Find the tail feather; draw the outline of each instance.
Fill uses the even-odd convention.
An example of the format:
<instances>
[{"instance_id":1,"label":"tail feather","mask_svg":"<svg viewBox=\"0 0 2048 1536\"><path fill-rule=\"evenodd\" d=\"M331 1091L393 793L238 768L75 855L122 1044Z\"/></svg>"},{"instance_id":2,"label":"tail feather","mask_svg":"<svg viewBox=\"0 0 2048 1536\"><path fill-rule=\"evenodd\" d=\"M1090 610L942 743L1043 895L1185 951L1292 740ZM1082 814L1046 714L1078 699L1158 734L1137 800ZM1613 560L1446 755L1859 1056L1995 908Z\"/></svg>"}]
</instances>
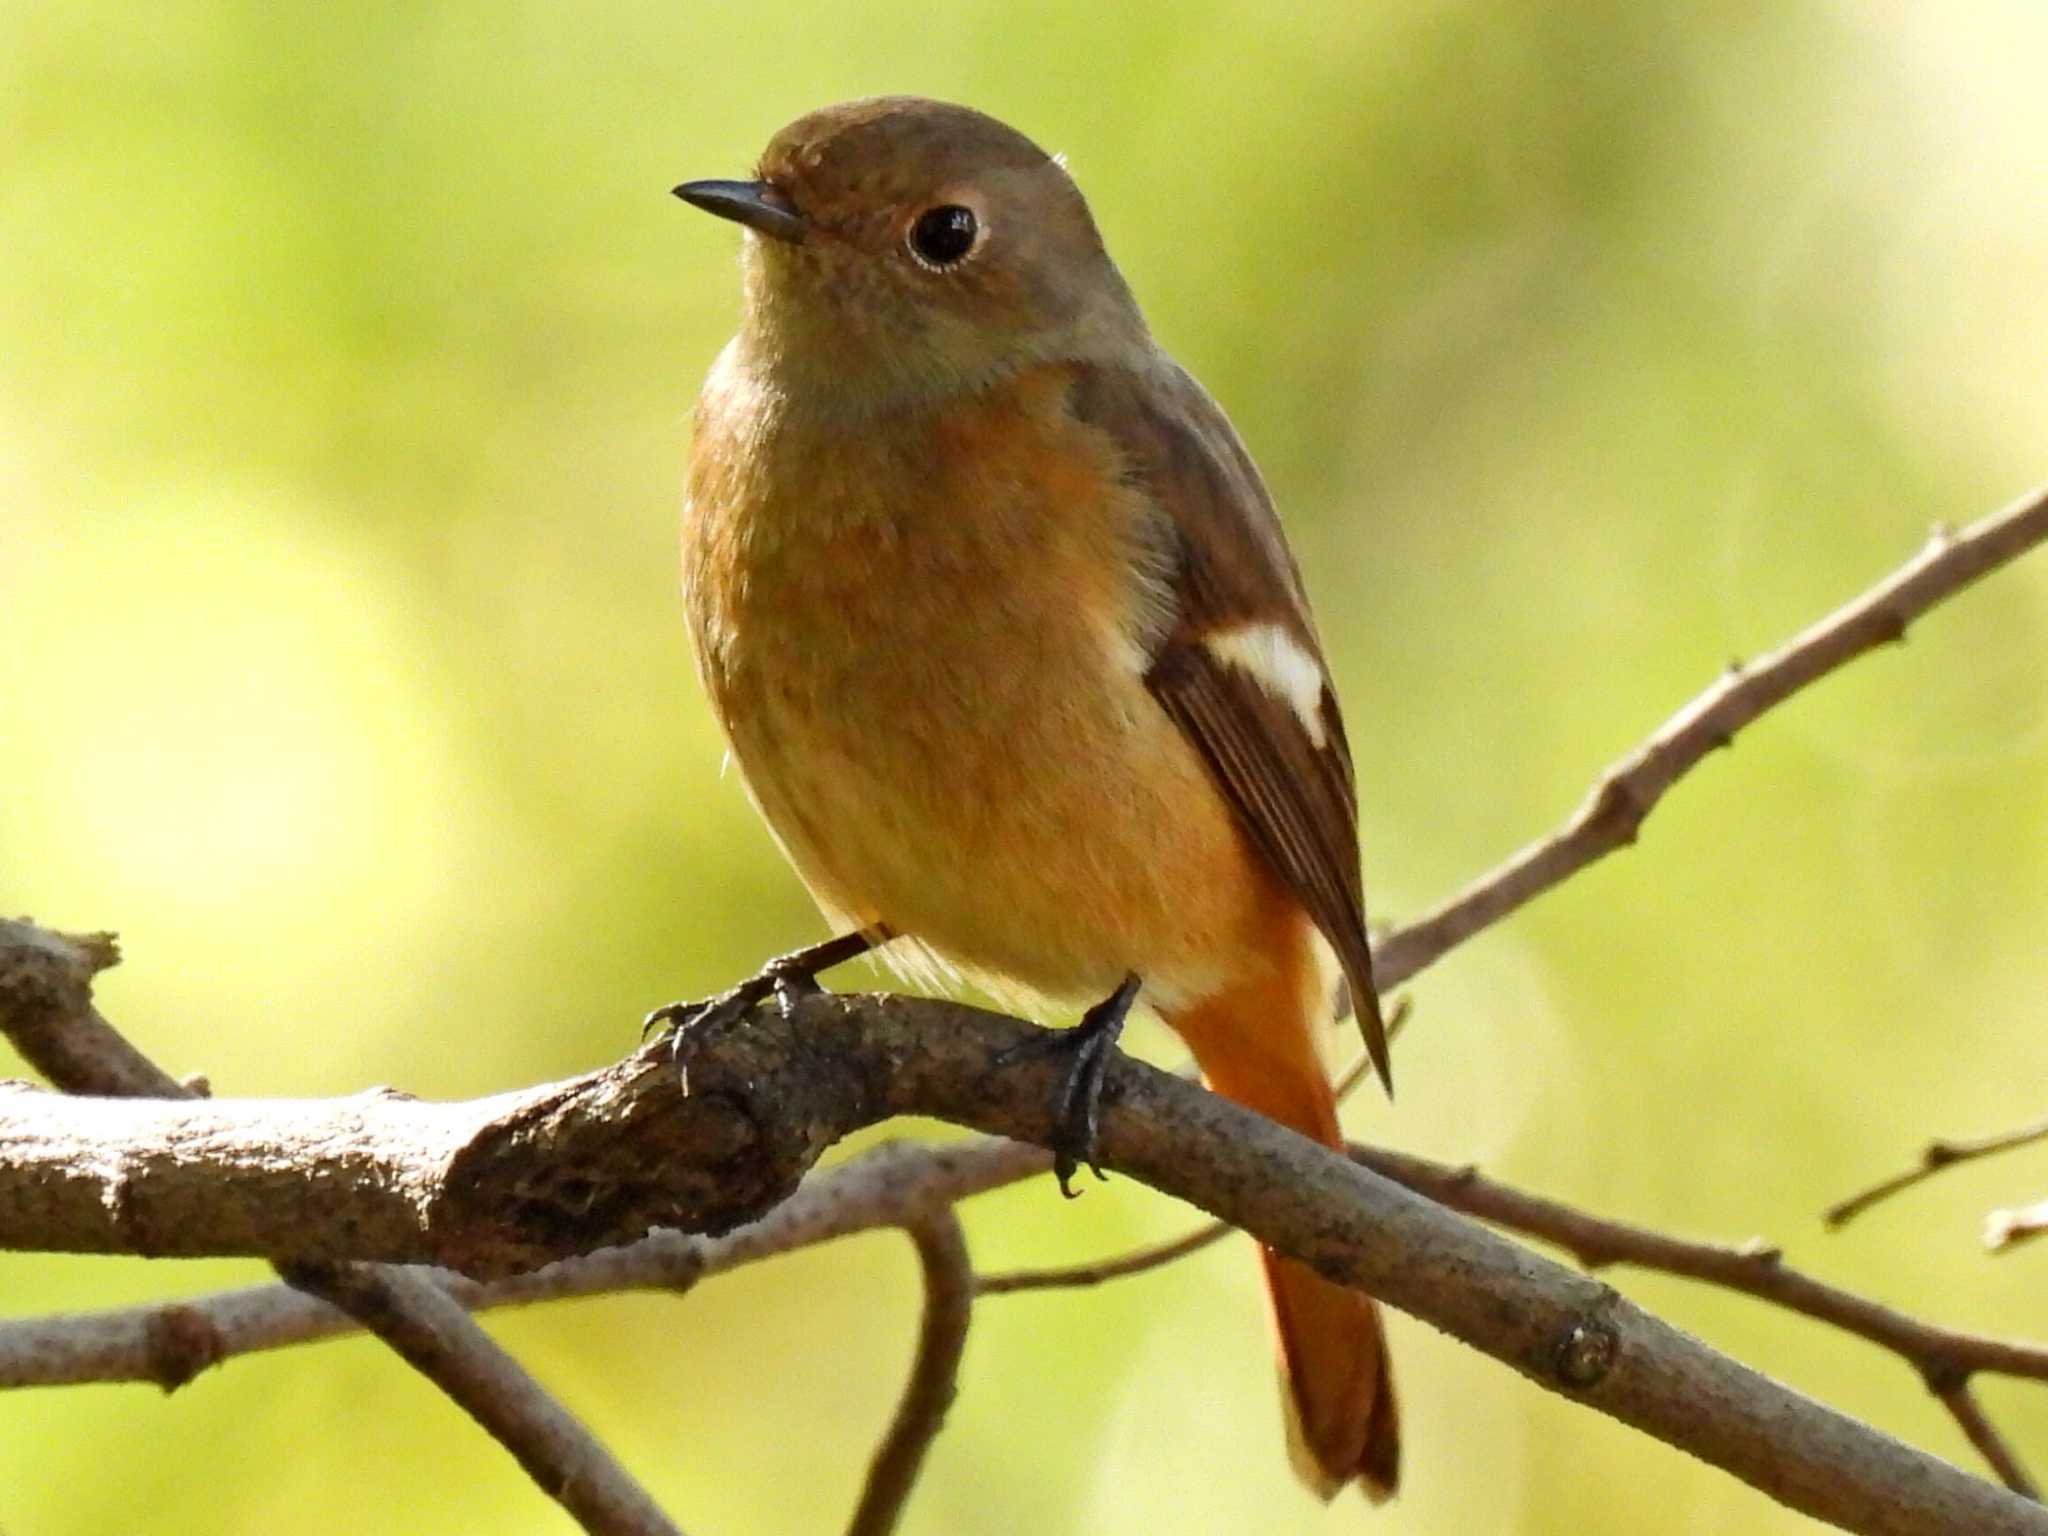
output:
<instances>
[{"instance_id":1,"label":"tail feather","mask_svg":"<svg viewBox=\"0 0 2048 1536\"><path fill-rule=\"evenodd\" d=\"M1260 1249L1280 1343L1283 1405L1286 1411L1290 1458L1299 1477L1327 1501L1354 1479L1375 1503L1385 1501L1398 1490L1399 1428L1383 1330L1376 1305L1362 1293L1336 1286L1300 1263Z\"/></svg>"},{"instance_id":2,"label":"tail feather","mask_svg":"<svg viewBox=\"0 0 2048 1536\"><path fill-rule=\"evenodd\" d=\"M1337 1285L1297 1261L1260 1249L1278 1340L1291 1460L1302 1479L1326 1501L1354 1480L1375 1503L1392 1496L1398 1485L1400 1434L1384 1334L1377 1305L1366 1294ZM1272 986L1253 993L1227 992L1168 1018L1190 1046L1212 1089L1336 1150L1343 1146L1332 1093L1301 1000L1306 988L1287 995Z\"/></svg>"}]
</instances>

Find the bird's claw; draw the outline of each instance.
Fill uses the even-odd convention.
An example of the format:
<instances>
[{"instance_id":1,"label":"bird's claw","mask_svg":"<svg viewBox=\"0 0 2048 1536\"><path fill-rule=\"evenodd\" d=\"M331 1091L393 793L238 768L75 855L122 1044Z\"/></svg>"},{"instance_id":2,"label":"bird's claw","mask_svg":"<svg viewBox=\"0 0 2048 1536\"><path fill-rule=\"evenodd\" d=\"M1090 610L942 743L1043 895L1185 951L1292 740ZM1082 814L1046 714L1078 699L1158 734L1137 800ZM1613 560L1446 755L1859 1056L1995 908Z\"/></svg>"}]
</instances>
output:
<instances>
[{"instance_id":1,"label":"bird's claw","mask_svg":"<svg viewBox=\"0 0 2048 1536\"><path fill-rule=\"evenodd\" d=\"M877 941L865 932L841 936L771 959L754 975L712 999L672 1002L649 1011L642 1023L643 1042L660 1030L670 1030L672 1062L686 1074L689 1054L704 1040L742 1021L757 1005L773 995L784 1018L791 1016L800 1000L823 992L815 973L865 952Z\"/></svg>"},{"instance_id":2,"label":"bird's claw","mask_svg":"<svg viewBox=\"0 0 2048 1536\"><path fill-rule=\"evenodd\" d=\"M1099 1181L1106 1178L1096 1159L1100 1106L1106 1080L1126 1018L1142 982L1131 974L1106 998L1089 1009L1075 1027L1036 1035L996 1057L998 1067L1022 1057L1045 1054L1066 1054L1071 1060L1054 1099L1052 1149L1054 1175L1064 1198L1079 1198L1071 1182L1085 1164Z\"/></svg>"},{"instance_id":3,"label":"bird's claw","mask_svg":"<svg viewBox=\"0 0 2048 1536\"><path fill-rule=\"evenodd\" d=\"M645 1016L641 1025L640 1035L643 1045L659 1031L673 1030L679 1033L688 1028L691 1022L711 1004L704 1001L692 1000L688 1001L678 1000L652 1009Z\"/></svg>"},{"instance_id":4,"label":"bird's claw","mask_svg":"<svg viewBox=\"0 0 2048 1536\"><path fill-rule=\"evenodd\" d=\"M689 1057L700 1044L739 1023L757 1006L773 995L786 1018L799 998L822 990L812 975L785 967L785 956L764 966L759 973L709 1000L673 1002L650 1011L642 1025L643 1042L659 1027L669 1029L671 1063L686 1074Z\"/></svg>"}]
</instances>

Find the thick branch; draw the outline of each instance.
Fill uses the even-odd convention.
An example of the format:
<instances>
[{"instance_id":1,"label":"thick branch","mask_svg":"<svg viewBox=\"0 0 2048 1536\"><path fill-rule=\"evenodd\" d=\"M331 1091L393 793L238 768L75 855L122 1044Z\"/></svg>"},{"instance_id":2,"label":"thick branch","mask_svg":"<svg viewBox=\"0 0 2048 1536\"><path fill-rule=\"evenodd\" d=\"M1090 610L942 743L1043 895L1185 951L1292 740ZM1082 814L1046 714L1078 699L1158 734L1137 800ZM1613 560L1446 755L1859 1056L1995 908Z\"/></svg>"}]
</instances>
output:
<instances>
[{"instance_id":1,"label":"thick branch","mask_svg":"<svg viewBox=\"0 0 2048 1536\"><path fill-rule=\"evenodd\" d=\"M883 1143L842 1166L819 1171L761 1219L714 1239L661 1229L638 1241L482 1282L445 1270L422 1271L457 1304L474 1311L638 1290L677 1293L734 1268L860 1232L906 1227L927 1212L1046 1171L1050 1157L1041 1149L999 1137L948 1143ZM284 1285L261 1285L219 1292L200 1298L0 1323L0 1389L146 1380L172 1391L213 1365L238 1355L298 1345L353 1333L359 1325L333 1307Z\"/></svg>"},{"instance_id":2,"label":"thick branch","mask_svg":"<svg viewBox=\"0 0 2048 1536\"><path fill-rule=\"evenodd\" d=\"M557 1403L455 1303L423 1276L393 1267L329 1260L278 1263L278 1271L290 1286L347 1314L431 1380L512 1453L532 1478L595 1536L682 1536L588 1430ZM96 935L77 941L10 922L0 927L0 1028L58 1087L74 1093L189 1101L190 1090L171 1079L106 1022L90 1001L91 978L119 958L110 936ZM119 1107L116 1097L85 1101Z\"/></svg>"},{"instance_id":3,"label":"thick branch","mask_svg":"<svg viewBox=\"0 0 2048 1536\"><path fill-rule=\"evenodd\" d=\"M80 1103L20 1091L0 1100L0 1159L21 1147L32 1187L64 1168L102 1169L94 1200L64 1199L63 1230L98 1251L132 1251L137 1233L186 1253L237 1251L253 1227L320 1249L340 1223L356 1249L383 1259L506 1266L640 1235L641 1225L730 1226L744 1190L765 1209L796 1181L816 1149L857 1127L900 1112L934 1115L995 1134L1040 1141L1049 1135L1055 1063L996 1060L1032 1033L1021 1022L944 1002L819 995L695 1044L685 1098L659 1044L585 1079L470 1106L391 1101L112 1106L143 1125L79 1116ZM1720 1465L1795 1508L1865 1533L2048 1532L2048 1513L1776 1384L1650 1317L1600 1283L1507 1242L1388 1181L1171 1075L1122 1059L1112 1069L1101 1147L1104 1164L1192 1203L1488 1352L1542 1383ZM652 1163L635 1130L710 1115L725 1129L716 1191L696 1170ZM17 1173L0 1181L0 1244L36 1245ZM433 1177L413 1177L394 1195L395 1148L426 1142L438 1146ZM314 1227L288 1184L335 1187ZM151 1218L181 1194L185 1228L172 1234ZM264 1172L263 1148L299 1166L285 1185ZM388 1176L357 1181L353 1200L339 1195L366 1167Z\"/></svg>"}]
</instances>

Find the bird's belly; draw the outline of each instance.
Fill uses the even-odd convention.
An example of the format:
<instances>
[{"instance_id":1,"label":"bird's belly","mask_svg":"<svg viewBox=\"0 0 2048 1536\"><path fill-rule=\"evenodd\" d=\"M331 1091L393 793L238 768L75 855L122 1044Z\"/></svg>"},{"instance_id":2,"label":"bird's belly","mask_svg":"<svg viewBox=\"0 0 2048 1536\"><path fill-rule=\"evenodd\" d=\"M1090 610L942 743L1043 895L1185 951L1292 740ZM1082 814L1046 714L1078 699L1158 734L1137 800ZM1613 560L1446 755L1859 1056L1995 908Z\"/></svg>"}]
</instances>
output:
<instances>
[{"instance_id":1,"label":"bird's belly","mask_svg":"<svg viewBox=\"0 0 2048 1536\"><path fill-rule=\"evenodd\" d=\"M958 965L1056 996L1099 995L1132 970L1145 977L1156 1001L1203 995L1217 983L1217 957L1240 953L1262 919L1263 875L1202 762L1144 687L1136 659L1110 628L1080 623L1072 610L1033 614L963 605L919 614L874 614L859 646L813 645L786 618L761 645L737 653L717 690L735 752L757 800L820 903L863 923L884 923Z\"/></svg>"}]
</instances>

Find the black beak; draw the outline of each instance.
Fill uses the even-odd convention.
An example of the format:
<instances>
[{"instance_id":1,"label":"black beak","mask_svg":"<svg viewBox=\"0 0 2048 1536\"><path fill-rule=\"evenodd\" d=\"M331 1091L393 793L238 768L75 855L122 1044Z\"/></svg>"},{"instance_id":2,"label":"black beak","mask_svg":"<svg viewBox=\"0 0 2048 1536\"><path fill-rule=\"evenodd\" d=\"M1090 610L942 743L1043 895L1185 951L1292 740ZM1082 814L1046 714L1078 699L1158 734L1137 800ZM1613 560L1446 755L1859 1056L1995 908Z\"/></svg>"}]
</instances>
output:
<instances>
[{"instance_id":1,"label":"black beak","mask_svg":"<svg viewBox=\"0 0 2048 1536\"><path fill-rule=\"evenodd\" d=\"M696 208L741 224L771 238L789 243L803 243L809 226L787 197L768 183L727 180L697 180L674 187L673 194Z\"/></svg>"}]
</instances>

